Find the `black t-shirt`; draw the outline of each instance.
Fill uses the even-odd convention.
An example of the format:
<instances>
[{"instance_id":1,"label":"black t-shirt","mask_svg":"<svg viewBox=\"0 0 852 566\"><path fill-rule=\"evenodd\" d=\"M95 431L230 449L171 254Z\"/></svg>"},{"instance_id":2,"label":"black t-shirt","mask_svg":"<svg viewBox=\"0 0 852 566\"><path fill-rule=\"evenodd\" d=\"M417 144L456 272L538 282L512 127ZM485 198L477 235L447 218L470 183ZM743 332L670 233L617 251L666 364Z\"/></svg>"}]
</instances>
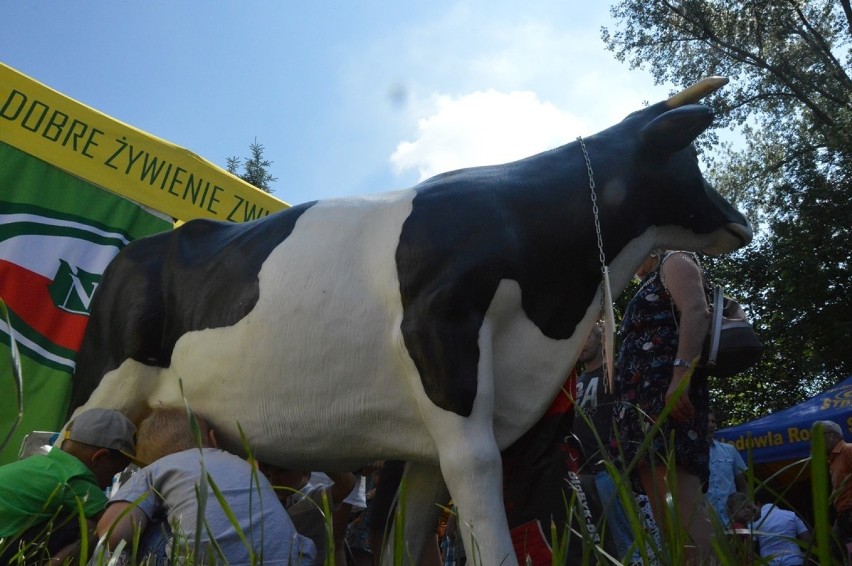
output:
<instances>
[{"instance_id":1,"label":"black t-shirt","mask_svg":"<svg viewBox=\"0 0 852 566\"><path fill-rule=\"evenodd\" d=\"M595 464L602 459L600 442L606 447L609 440L612 428L612 420L616 397L613 393L606 391L606 385L602 367L590 372L584 372L577 380L576 393L576 403L574 423L574 431L580 441L583 452L583 471L596 471ZM591 429L581 414L581 410L591 420L595 430Z\"/></svg>"}]
</instances>

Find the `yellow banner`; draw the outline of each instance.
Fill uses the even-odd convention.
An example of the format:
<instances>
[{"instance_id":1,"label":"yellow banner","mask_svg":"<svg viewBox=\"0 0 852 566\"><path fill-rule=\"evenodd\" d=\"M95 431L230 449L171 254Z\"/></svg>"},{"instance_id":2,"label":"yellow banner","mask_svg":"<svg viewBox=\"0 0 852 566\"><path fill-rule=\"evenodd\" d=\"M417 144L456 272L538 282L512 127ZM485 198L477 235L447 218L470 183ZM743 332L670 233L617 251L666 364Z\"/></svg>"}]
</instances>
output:
<instances>
[{"instance_id":1,"label":"yellow banner","mask_svg":"<svg viewBox=\"0 0 852 566\"><path fill-rule=\"evenodd\" d=\"M189 151L132 127L88 107L0 63L0 140L55 166L101 187L183 221L201 217L234 222L243 222L267 215L290 206Z\"/></svg>"}]
</instances>

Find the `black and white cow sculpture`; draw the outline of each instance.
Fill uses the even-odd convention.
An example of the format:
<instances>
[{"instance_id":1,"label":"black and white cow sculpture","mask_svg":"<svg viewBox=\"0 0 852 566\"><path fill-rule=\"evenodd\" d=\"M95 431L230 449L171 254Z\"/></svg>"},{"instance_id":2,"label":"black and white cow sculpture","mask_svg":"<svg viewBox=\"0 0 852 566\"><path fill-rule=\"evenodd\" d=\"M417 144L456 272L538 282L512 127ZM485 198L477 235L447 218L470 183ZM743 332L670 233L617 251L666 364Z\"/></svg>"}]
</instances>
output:
<instances>
[{"instance_id":1,"label":"black and white cow sculpture","mask_svg":"<svg viewBox=\"0 0 852 566\"><path fill-rule=\"evenodd\" d=\"M406 536L415 564L439 509L432 503L448 489L460 512L466 540L477 540L480 565L515 564L502 501L500 453L538 420L560 389L600 309L601 271L586 162L580 145L575 142L519 161L440 174L411 189L383 194L306 203L243 225L194 220L173 231L131 242L110 265L94 298L91 317L77 365L73 406L117 408L138 416L155 404L181 405L180 380L188 403L212 422L223 447L241 452L240 424L258 459L293 468L320 470L350 469L381 458L407 460L408 510ZM620 293L651 248L677 248L719 254L748 244L752 234L748 221L706 183L690 142L713 121L710 109L695 102L727 81L708 78L666 101L635 112L613 127L585 139L596 182L604 251L611 271L614 293Z\"/></svg>"}]
</instances>

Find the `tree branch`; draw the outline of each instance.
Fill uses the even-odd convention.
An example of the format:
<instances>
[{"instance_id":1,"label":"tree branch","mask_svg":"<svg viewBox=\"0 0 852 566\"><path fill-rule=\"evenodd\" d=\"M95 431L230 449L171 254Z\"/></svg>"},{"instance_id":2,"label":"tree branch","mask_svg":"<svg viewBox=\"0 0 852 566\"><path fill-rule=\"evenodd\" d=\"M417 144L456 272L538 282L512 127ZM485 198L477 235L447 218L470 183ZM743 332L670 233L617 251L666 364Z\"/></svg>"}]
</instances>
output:
<instances>
[{"instance_id":1,"label":"tree branch","mask_svg":"<svg viewBox=\"0 0 852 566\"><path fill-rule=\"evenodd\" d=\"M823 60L828 62L827 66L831 68L834 72L835 77L848 89L852 89L852 81L843 68L843 66L832 53L830 45L827 44L822 34L815 29L800 8L797 2L791 0L790 4L809 33L807 34L801 34L803 40L813 47L816 52L821 54ZM848 6L849 0L843 0ZM838 101L842 103L845 101Z\"/></svg>"},{"instance_id":2,"label":"tree branch","mask_svg":"<svg viewBox=\"0 0 852 566\"><path fill-rule=\"evenodd\" d=\"M707 22L689 17L685 10L680 9L667 0L660 3L667 8L669 12L698 27L706 37L703 41L710 47L723 55L766 71L775 76L777 80L789 89L814 115L815 119L829 126L835 126L834 120L820 108L818 104L813 100L779 67L772 64L767 60L722 39L715 32Z\"/></svg>"},{"instance_id":3,"label":"tree branch","mask_svg":"<svg viewBox=\"0 0 852 566\"><path fill-rule=\"evenodd\" d=\"M852 35L852 5L850 5L850 0L840 0L840 4L842 5L846 18L849 31L851 37Z\"/></svg>"}]
</instances>

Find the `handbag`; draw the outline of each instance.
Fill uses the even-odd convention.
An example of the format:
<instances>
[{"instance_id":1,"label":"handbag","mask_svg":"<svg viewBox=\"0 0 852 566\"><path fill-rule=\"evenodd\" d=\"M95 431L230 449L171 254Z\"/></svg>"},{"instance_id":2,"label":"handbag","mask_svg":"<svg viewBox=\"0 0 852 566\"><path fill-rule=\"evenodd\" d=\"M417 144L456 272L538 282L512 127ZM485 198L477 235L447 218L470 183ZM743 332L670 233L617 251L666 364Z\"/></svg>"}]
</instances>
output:
<instances>
[{"instance_id":1,"label":"handbag","mask_svg":"<svg viewBox=\"0 0 852 566\"><path fill-rule=\"evenodd\" d=\"M714 290L710 329L702 352L702 362L708 374L720 377L729 377L742 372L758 363L761 357L764 347L752 325L747 319L741 305L735 300L725 295L721 286L716 284Z\"/></svg>"}]
</instances>

